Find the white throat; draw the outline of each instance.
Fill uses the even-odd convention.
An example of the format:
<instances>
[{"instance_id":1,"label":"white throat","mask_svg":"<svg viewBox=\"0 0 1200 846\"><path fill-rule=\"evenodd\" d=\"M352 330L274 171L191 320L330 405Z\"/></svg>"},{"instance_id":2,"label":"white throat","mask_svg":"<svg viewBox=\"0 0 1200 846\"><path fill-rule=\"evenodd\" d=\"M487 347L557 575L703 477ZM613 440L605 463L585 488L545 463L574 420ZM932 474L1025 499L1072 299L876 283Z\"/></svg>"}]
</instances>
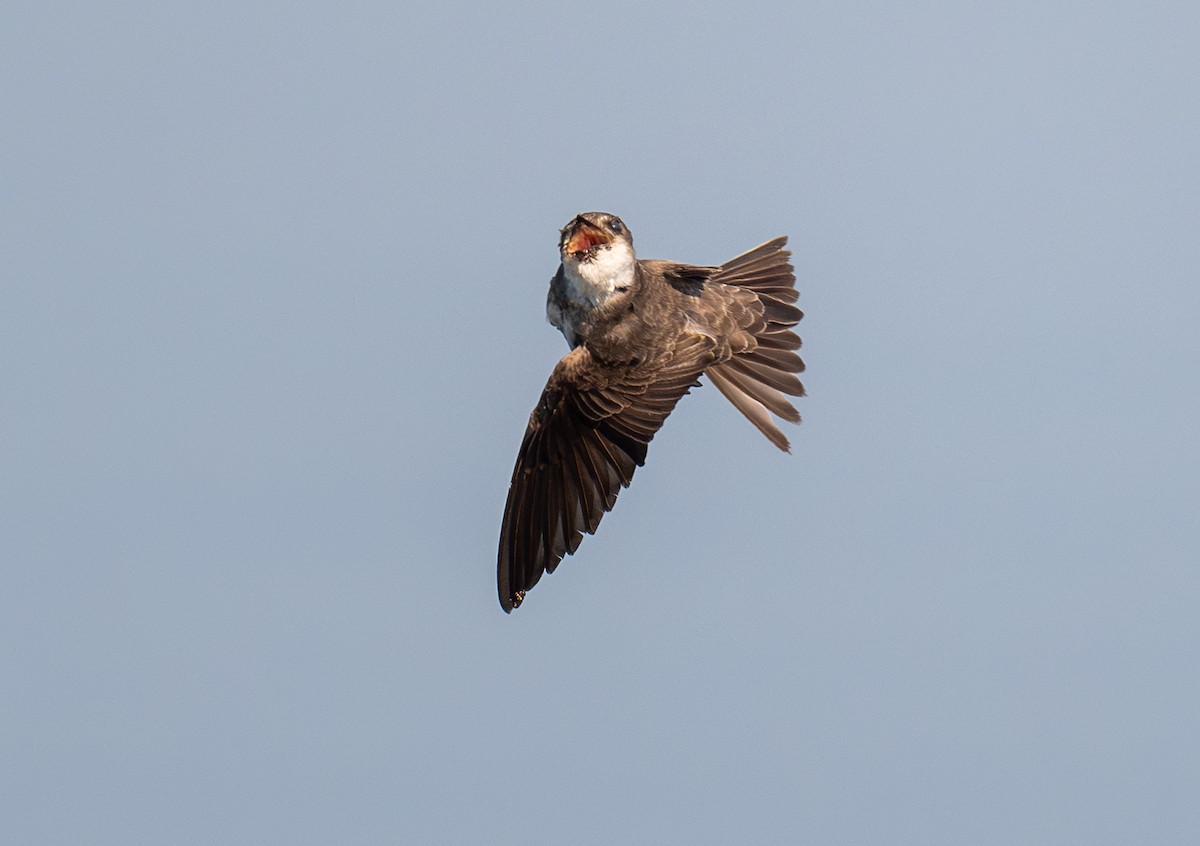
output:
<instances>
[{"instance_id":1,"label":"white throat","mask_svg":"<svg viewBox=\"0 0 1200 846\"><path fill-rule=\"evenodd\" d=\"M563 261L567 297L576 304L594 307L601 305L616 293L630 288L634 282L636 263L636 256L630 245L622 241L614 241L599 248L591 261L583 262L568 256Z\"/></svg>"}]
</instances>

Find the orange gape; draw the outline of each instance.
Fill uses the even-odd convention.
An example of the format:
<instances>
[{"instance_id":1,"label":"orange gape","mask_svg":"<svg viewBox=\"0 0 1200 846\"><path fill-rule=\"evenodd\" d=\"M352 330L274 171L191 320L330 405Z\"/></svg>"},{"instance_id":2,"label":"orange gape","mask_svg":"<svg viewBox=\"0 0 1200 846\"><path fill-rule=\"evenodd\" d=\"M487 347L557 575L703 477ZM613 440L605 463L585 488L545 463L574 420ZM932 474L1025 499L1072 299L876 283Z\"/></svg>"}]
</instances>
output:
<instances>
[{"instance_id":1,"label":"orange gape","mask_svg":"<svg viewBox=\"0 0 1200 846\"><path fill-rule=\"evenodd\" d=\"M609 242L612 238L601 229L585 226L578 229L567 244L567 251L573 253L586 251L597 245Z\"/></svg>"}]
</instances>

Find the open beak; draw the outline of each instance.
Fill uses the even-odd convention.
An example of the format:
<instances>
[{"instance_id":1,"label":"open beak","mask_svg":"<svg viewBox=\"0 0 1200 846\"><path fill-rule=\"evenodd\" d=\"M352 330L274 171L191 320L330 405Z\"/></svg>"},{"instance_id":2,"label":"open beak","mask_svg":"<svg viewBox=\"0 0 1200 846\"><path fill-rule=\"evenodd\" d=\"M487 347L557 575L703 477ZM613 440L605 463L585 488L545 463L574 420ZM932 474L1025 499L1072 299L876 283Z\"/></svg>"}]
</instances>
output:
<instances>
[{"instance_id":1,"label":"open beak","mask_svg":"<svg viewBox=\"0 0 1200 846\"><path fill-rule=\"evenodd\" d=\"M569 254L580 255L589 251L599 245L611 242L613 238L610 233L582 218L578 218L572 224L572 228L564 243L563 252Z\"/></svg>"}]
</instances>

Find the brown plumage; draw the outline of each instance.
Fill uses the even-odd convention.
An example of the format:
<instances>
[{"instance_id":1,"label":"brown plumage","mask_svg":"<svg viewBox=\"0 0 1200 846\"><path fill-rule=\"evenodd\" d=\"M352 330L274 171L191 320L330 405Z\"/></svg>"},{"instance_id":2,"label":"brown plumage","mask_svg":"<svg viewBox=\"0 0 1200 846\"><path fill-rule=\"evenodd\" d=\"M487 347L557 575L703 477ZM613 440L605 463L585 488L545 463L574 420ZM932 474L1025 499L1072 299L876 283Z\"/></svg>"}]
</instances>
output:
<instances>
[{"instance_id":1,"label":"brown plumage","mask_svg":"<svg viewBox=\"0 0 1200 846\"><path fill-rule=\"evenodd\" d=\"M771 415L797 424L801 418L787 397L802 396L800 338L790 329L801 319L785 237L773 239L717 267L700 267L655 260L637 260L627 228L616 216L596 212L579 215L564 228L560 245L563 261L551 284L547 313L574 347L554 370L533 413L520 448L503 517L498 556L498 587L501 606L510 613L545 572L553 572L563 556L575 552L585 534L593 533L646 457L648 445L676 404L704 374L774 445L788 452L789 443Z\"/></svg>"}]
</instances>

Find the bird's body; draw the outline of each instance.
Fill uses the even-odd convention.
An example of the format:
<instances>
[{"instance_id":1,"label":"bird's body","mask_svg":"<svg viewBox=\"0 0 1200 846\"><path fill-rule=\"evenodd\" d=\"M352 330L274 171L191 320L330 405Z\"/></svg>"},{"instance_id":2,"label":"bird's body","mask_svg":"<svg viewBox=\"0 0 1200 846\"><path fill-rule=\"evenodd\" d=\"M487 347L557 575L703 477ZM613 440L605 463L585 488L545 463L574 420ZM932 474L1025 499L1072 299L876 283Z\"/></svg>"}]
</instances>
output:
<instances>
[{"instance_id":1,"label":"bird's body","mask_svg":"<svg viewBox=\"0 0 1200 846\"><path fill-rule=\"evenodd\" d=\"M498 586L502 608L511 612L544 572L552 572L564 554L574 553L584 533L594 532L604 513L612 508L620 487L629 485L635 468L644 463L647 445L681 397L704 375L780 449L788 450L788 442L770 415L799 423L799 416L785 395L802 396L803 388L796 375L804 366L795 352L801 341L790 328L801 319L785 237L772 240L718 267L701 267L666 261L637 259L627 227L613 215L594 212L579 215L562 230L561 264L551 283L546 314L573 347L553 371L522 442L504 515L498 562Z\"/></svg>"}]
</instances>

